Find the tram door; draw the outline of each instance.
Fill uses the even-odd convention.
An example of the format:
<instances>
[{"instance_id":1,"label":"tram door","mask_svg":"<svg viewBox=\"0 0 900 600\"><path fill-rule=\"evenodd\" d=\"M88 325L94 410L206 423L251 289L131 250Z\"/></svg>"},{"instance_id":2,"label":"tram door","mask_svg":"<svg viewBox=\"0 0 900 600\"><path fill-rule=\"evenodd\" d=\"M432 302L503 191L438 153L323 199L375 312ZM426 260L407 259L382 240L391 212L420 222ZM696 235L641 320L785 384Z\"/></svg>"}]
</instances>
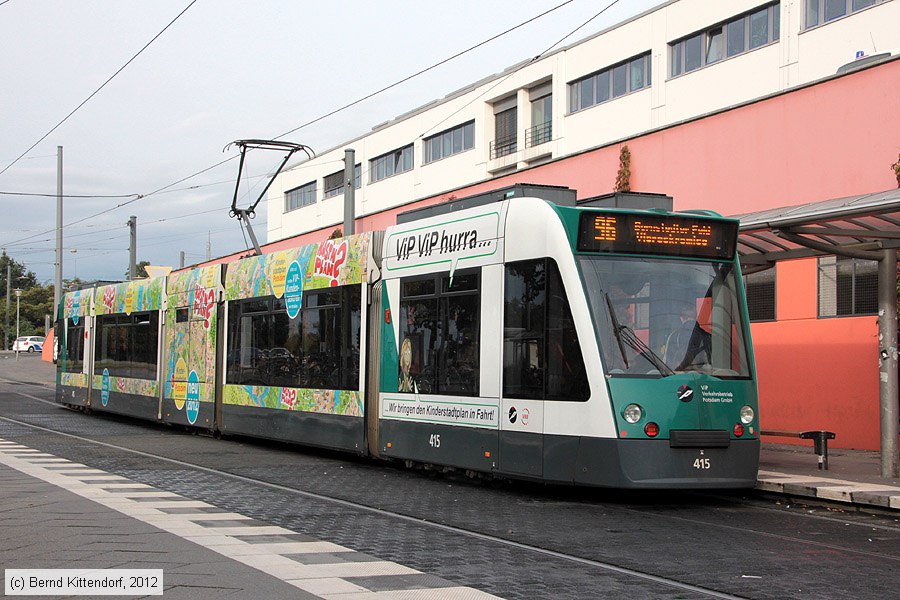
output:
<instances>
[{"instance_id":1,"label":"tram door","mask_svg":"<svg viewBox=\"0 0 900 600\"><path fill-rule=\"evenodd\" d=\"M545 327L547 298L546 281L546 259L507 263L503 268L502 395L500 422L500 471L538 477L543 476L543 399L545 383L546 343Z\"/></svg>"},{"instance_id":2,"label":"tram door","mask_svg":"<svg viewBox=\"0 0 900 600\"><path fill-rule=\"evenodd\" d=\"M165 348L164 380L166 389L163 404L162 416L164 421L209 428L214 427L215 409L216 347L218 328L217 298L221 295L221 268L219 264L169 275L167 282L167 303L164 340Z\"/></svg>"},{"instance_id":3,"label":"tram door","mask_svg":"<svg viewBox=\"0 0 900 600\"><path fill-rule=\"evenodd\" d=\"M63 390L61 400L68 404L89 406L93 369L92 318L90 314L90 296L93 290L83 292L74 292L66 295L63 315L55 324L54 339L57 367L60 373L59 380ZM84 295L85 305L77 304L73 299L77 296L80 303Z\"/></svg>"},{"instance_id":4,"label":"tram door","mask_svg":"<svg viewBox=\"0 0 900 600\"><path fill-rule=\"evenodd\" d=\"M561 404L586 401L590 395L586 371L575 324L558 266L553 258L540 258L504 264L503 315L503 368L500 454L502 470L523 475L543 477L559 471L559 447L547 447L546 424Z\"/></svg>"},{"instance_id":5,"label":"tram door","mask_svg":"<svg viewBox=\"0 0 900 600\"><path fill-rule=\"evenodd\" d=\"M75 334L82 336L82 346L83 370L87 378L87 385L85 401L85 406L90 406L92 399L93 379L95 356L94 326L95 322L95 318L91 313L94 311L90 310L83 318L83 329Z\"/></svg>"}]
</instances>

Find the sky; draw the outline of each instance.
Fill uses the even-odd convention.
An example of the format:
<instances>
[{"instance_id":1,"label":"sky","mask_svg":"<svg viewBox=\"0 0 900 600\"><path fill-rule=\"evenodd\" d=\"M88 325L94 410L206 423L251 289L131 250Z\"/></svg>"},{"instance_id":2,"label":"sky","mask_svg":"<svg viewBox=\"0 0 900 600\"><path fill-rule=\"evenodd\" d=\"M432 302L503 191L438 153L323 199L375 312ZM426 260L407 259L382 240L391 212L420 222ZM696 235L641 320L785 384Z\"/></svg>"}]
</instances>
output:
<instances>
[{"instance_id":1,"label":"sky","mask_svg":"<svg viewBox=\"0 0 900 600\"><path fill-rule=\"evenodd\" d=\"M0 0L0 211L0 246L47 284L54 279L57 171L57 147L62 145L64 194L64 203L63 277L87 280L122 280L128 269L129 215L137 216L137 260L177 267L183 250L188 265L205 260L208 244L213 258L248 248L237 221L228 216L237 174L237 159L179 183L185 178L239 154L229 143L241 139L272 139L558 6L557 10L416 78L280 139L324 151L367 132L376 125L544 51L568 45L659 4L663 0L619 0L594 20L589 20L614 0L334 0L142 0ZM248 159L248 179L242 178L239 205L245 206L258 196L266 174L279 159L275 153L253 153ZM174 23L66 121L14 163L175 19ZM258 238L265 241L266 201L262 200L253 223Z\"/></svg>"}]
</instances>

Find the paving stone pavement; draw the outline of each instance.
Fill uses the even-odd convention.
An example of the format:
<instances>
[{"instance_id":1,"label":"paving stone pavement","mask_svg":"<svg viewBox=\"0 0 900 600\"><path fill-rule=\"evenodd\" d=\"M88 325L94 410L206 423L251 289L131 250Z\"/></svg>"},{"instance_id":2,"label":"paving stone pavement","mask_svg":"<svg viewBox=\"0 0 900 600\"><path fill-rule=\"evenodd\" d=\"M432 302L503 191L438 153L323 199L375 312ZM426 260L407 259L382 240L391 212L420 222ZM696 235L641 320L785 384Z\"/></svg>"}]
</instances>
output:
<instances>
[{"instance_id":1,"label":"paving stone pavement","mask_svg":"<svg viewBox=\"0 0 900 600\"><path fill-rule=\"evenodd\" d=\"M166 598L205 598L240 597L363 600L446 598L450 600L481 600L495 596L331 543L325 542L169 492L43 453L0 438L0 514L4 515L0 563L4 569L99 568L134 569L163 568Z\"/></svg>"}]
</instances>

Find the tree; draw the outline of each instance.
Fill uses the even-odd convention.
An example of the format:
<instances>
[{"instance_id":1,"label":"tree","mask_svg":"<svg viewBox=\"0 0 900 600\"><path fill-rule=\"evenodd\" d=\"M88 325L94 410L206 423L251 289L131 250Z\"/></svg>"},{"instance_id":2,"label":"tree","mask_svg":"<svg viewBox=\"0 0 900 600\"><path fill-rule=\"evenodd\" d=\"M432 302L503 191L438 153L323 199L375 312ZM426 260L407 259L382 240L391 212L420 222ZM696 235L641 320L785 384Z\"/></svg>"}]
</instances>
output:
<instances>
[{"instance_id":1,"label":"tree","mask_svg":"<svg viewBox=\"0 0 900 600\"><path fill-rule=\"evenodd\" d=\"M26 290L37 285L36 277L34 273L26 268L24 264L12 259L4 250L0 256L0 290L2 290L4 302L8 287L10 300L9 309L9 331L5 331L6 315L6 307L2 308L4 319L0 319L0 329L5 337L4 349L9 347L15 335L15 295L12 290L18 288ZM25 329L21 329L23 335L27 335L26 331L32 331L31 321L25 320ZM43 332L43 315L40 319L41 326L38 332ZM7 266L10 271L10 282L7 281ZM52 286L51 289L51 299L50 304L52 304Z\"/></svg>"},{"instance_id":2,"label":"tree","mask_svg":"<svg viewBox=\"0 0 900 600\"><path fill-rule=\"evenodd\" d=\"M898 160L891 165L891 170L892 169L895 175L897 180L898 188L900 188L900 155L898 155Z\"/></svg>"},{"instance_id":3,"label":"tree","mask_svg":"<svg viewBox=\"0 0 900 600\"><path fill-rule=\"evenodd\" d=\"M150 261L143 260L136 263L135 278L145 278L149 277L146 271L146 266L151 265ZM129 275L129 271L125 270L124 279L128 280Z\"/></svg>"},{"instance_id":4,"label":"tree","mask_svg":"<svg viewBox=\"0 0 900 600\"><path fill-rule=\"evenodd\" d=\"M53 285L42 286L38 285L23 290L20 300L20 335L45 335L45 315L51 315L51 320L54 313L53 306Z\"/></svg>"},{"instance_id":5,"label":"tree","mask_svg":"<svg viewBox=\"0 0 900 600\"><path fill-rule=\"evenodd\" d=\"M623 145L620 150L619 168L615 184L615 192L630 192L631 190L630 184L631 168L631 154L627 145Z\"/></svg>"},{"instance_id":6,"label":"tree","mask_svg":"<svg viewBox=\"0 0 900 600\"><path fill-rule=\"evenodd\" d=\"M37 285L36 277L34 273L26 268L24 264L12 259L4 250L0 256L0 288L5 296L7 285L6 279L7 275L7 264L11 268L12 289L29 287Z\"/></svg>"}]
</instances>

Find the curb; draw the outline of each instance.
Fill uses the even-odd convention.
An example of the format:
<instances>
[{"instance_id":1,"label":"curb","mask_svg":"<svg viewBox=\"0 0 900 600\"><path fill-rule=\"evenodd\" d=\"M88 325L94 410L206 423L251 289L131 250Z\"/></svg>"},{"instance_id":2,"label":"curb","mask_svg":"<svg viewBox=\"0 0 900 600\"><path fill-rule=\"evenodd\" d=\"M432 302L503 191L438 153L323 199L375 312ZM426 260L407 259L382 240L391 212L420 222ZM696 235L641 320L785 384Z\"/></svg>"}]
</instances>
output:
<instances>
[{"instance_id":1,"label":"curb","mask_svg":"<svg viewBox=\"0 0 900 600\"><path fill-rule=\"evenodd\" d=\"M900 488L888 485L871 484L809 476L794 475L760 470L756 490L794 496L815 498L817 499L856 505L900 510Z\"/></svg>"}]
</instances>

